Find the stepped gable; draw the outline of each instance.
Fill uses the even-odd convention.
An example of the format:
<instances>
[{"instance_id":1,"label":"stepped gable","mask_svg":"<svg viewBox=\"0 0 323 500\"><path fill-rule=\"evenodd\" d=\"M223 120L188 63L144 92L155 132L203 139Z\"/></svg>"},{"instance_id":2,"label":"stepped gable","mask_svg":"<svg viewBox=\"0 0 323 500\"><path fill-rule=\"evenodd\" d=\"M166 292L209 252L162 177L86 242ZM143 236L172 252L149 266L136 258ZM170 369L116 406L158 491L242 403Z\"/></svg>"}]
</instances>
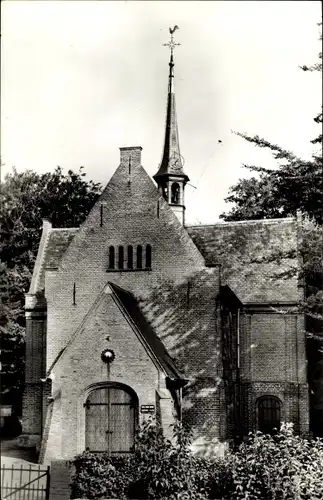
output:
<instances>
[{"instance_id":1,"label":"stepped gable","mask_svg":"<svg viewBox=\"0 0 323 500\"><path fill-rule=\"evenodd\" d=\"M211 225L187 226L187 231L205 259L206 265L211 267L215 265L221 265L221 279L223 285L228 284L243 304L260 303L291 303L298 302L298 279L297 274L298 266L297 243L297 221L293 218L218 223Z\"/></svg>"}]
</instances>

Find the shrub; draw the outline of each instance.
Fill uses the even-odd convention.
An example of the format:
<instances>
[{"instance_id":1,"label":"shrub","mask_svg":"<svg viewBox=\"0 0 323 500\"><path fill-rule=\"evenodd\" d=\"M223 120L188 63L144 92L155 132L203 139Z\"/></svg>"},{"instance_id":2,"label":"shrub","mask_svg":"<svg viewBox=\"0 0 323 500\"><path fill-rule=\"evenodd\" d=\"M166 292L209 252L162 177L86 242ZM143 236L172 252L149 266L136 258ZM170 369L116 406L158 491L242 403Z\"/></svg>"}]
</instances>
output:
<instances>
[{"instance_id":1,"label":"shrub","mask_svg":"<svg viewBox=\"0 0 323 500\"><path fill-rule=\"evenodd\" d=\"M206 498L211 499L221 499L226 498L227 495L231 496L233 489L233 479L232 472L228 464L227 458L224 459L220 458L206 458L200 457L195 459L195 479L199 491L204 491L206 494Z\"/></svg>"},{"instance_id":2,"label":"shrub","mask_svg":"<svg viewBox=\"0 0 323 500\"><path fill-rule=\"evenodd\" d=\"M207 491L207 481L202 482L202 467L197 467L197 461L189 450L191 439L190 432L179 424L174 425L174 442L166 439L161 430L152 419L142 425L136 434L134 452L130 458L116 457L110 457L106 454L97 454L85 452L74 459L75 471L71 482L72 498L104 498L113 497L134 499L201 500L208 498Z\"/></svg>"},{"instance_id":3,"label":"shrub","mask_svg":"<svg viewBox=\"0 0 323 500\"><path fill-rule=\"evenodd\" d=\"M303 500L318 500L323 498L323 441L318 439L312 440L293 435L292 425L284 425L280 432L273 436L258 433L250 436L248 441L240 446L237 452L229 456L228 465L232 470L235 499L251 499L288 500L292 499Z\"/></svg>"},{"instance_id":4,"label":"shrub","mask_svg":"<svg viewBox=\"0 0 323 500\"><path fill-rule=\"evenodd\" d=\"M191 442L191 435L188 428L184 428L179 422L174 427L174 441L172 442L165 438L160 427L156 426L153 420L144 423L137 435L135 442L135 449L132 461L133 468L132 475L134 479L130 493L128 498L139 498L139 494L146 493L140 498L147 498L177 500L177 499L186 500L194 499L198 500L207 498L203 491L199 490L199 485L197 480L196 465L195 460L189 450ZM139 490L134 486L141 486Z\"/></svg>"},{"instance_id":5,"label":"shrub","mask_svg":"<svg viewBox=\"0 0 323 500\"><path fill-rule=\"evenodd\" d=\"M110 498L117 498L121 500L127 499L126 492L129 487L129 483L130 479L127 474L128 465L129 459L121 457L109 457L106 453L98 454L85 452L74 459L75 472L72 477L71 486L71 498L85 498L89 499Z\"/></svg>"},{"instance_id":6,"label":"shrub","mask_svg":"<svg viewBox=\"0 0 323 500\"><path fill-rule=\"evenodd\" d=\"M318 439L310 440L294 435L291 426L283 426L280 432L273 436L258 433L249 436L247 442L241 444L237 451L228 453L224 459L195 457L190 452L191 432L180 424L174 425L174 441L166 439L161 429L150 419L136 433L134 452L130 457L110 457L106 454L100 455L86 452L74 459L75 473L72 480L72 498L86 498L90 499L111 497L121 499L192 500L220 499L277 500L318 500L323 498L323 441Z\"/></svg>"}]
</instances>

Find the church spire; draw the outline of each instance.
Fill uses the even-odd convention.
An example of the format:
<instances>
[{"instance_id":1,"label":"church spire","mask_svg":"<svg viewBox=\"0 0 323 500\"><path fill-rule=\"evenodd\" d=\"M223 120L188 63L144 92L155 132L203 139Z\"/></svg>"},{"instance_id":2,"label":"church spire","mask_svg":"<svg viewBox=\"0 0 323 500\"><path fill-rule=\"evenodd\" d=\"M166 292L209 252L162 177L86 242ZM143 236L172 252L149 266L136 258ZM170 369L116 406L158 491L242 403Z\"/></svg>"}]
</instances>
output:
<instances>
[{"instance_id":1,"label":"church spire","mask_svg":"<svg viewBox=\"0 0 323 500\"><path fill-rule=\"evenodd\" d=\"M173 29L169 29L171 37L170 41L163 45L169 47L170 51L168 86L167 106L166 117L165 138L162 159L158 172L153 176L157 183L161 193L178 217L180 221L184 224L184 213L185 209L184 202L184 190L186 182L189 180L183 169L184 162L180 152L174 89L174 51L175 47L181 45L174 42L174 33L178 28L177 24Z\"/></svg>"}]
</instances>

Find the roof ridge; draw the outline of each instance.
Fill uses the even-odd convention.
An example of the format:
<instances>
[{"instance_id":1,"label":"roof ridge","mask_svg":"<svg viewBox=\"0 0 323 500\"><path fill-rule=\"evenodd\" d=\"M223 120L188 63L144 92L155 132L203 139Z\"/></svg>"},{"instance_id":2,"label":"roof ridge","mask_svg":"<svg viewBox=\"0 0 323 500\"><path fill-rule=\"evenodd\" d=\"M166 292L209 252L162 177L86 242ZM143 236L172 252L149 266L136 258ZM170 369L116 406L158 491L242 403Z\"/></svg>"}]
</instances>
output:
<instances>
[{"instance_id":1,"label":"roof ridge","mask_svg":"<svg viewBox=\"0 0 323 500\"><path fill-rule=\"evenodd\" d=\"M37 292L40 279L43 269L47 246L48 248L49 237L51 230L51 225L47 223L43 225L41 237L39 244L36 258L35 262L32 276L28 293L32 294Z\"/></svg>"},{"instance_id":2,"label":"roof ridge","mask_svg":"<svg viewBox=\"0 0 323 500\"><path fill-rule=\"evenodd\" d=\"M58 231L69 230L73 230L75 231L80 229L79 227L67 228L64 227L60 228L53 228L53 227L49 230L52 231Z\"/></svg>"},{"instance_id":3,"label":"roof ridge","mask_svg":"<svg viewBox=\"0 0 323 500\"><path fill-rule=\"evenodd\" d=\"M192 228L209 227L220 226L229 225L233 225L248 224L265 223L267 224L279 222L290 222L295 220L295 217L291 216L289 217L280 218L264 219L254 219L238 221L220 221L208 224L193 224L195 225L186 224L185 226L187 229Z\"/></svg>"}]
</instances>

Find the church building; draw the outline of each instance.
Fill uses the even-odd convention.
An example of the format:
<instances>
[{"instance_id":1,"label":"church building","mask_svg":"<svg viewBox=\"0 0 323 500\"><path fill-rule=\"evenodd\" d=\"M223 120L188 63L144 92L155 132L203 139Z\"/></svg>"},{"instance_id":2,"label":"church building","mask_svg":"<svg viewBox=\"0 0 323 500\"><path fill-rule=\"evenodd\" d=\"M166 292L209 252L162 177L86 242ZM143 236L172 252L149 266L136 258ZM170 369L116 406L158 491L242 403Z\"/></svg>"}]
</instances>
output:
<instances>
[{"instance_id":1,"label":"church building","mask_svg":"<svg viewBox=\"0 0 323 500\"><path fill-rule=\"evenodd\" d=\"M153 414L167 436L171 436L171 424L180 419L190 424L194 432L193 451L201 455L220 453L226 444L255 430L269 432L284 422L292 422L296 432L308 432L309 414L304 319L296 307L303 298L304 288L298 272L301 265L299 250L301 235L301 220L294 218L217 223L209 225L188 226L185 221L185 188L189 179L189 172L185 172L180 151L174 88L173 34L171 34L165 137L161 162L152 180L142 166L142 147L120 147L120 163L83 224L77 228L54 228L48 220L43 220L43 230L29 291L26 295L26 372L21 443L39 446L41 461L68 460L85 450L114 454L131 453L136 426Z\"/></svg>"}]
</instances>

